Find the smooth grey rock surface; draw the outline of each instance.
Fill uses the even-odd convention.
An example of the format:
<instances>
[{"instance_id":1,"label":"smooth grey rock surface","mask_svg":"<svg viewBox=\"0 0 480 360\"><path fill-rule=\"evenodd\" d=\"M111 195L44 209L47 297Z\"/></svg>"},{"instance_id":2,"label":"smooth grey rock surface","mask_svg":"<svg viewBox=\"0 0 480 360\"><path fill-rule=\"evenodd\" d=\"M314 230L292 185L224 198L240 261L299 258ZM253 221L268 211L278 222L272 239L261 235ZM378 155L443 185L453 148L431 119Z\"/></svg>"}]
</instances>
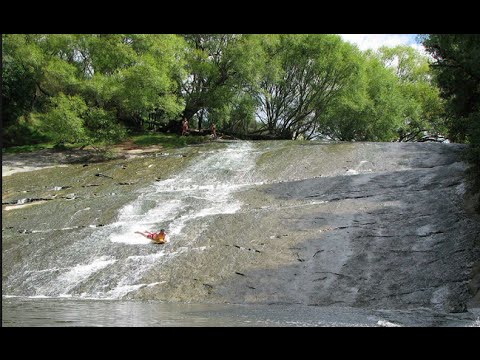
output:
<instances>
[{"instance_id":1,"label":"smooth grey rock surface","mask_svg":"<svg viewBox=\"0 0 480 360\"><path fill-rule=\"evenodd\" d=\"M126 299L159 300L174 302L328 305L388 309L428 308L445 312L460 312L469 307L479 307L480 219L466 204L471 196L466 178L467 165L462 160L465 147L457 144L405 143L335 143L278 141L253 143L257 163L251 174L253 184L235 193L235 198L243 204L236 213L216 214L191 220L179 239L164 246L165 255L160 263L135 277L135 272L142 266L127 259L158 253L157 245L130 246L103 241L91 251L91 236L98 227L107 226L115 220L118 210L140 195L142 188L170 176L171 171L163 171L167 160L176 171L194 162L196 154L190 151L188 159L156 157L118 161L87 166L73 165L10 175L4 185L2 215L2 294L32 296L41 290L48 294L57 294L59 290L44 290L57 272L78 266L77 258L90 259L106 256L102 264L111 264L108 271L99 271L87 279L79 278L78 284L66 290L74 296L93 296L113 282L111 274L132 272L131 281L141 285L121 296ZM65 188L55 192L56 197L27 207L4 211L20 198L47 197L55 186ZM110 175L114 179L94 177L98 172ZM114 260L124 259L129 268ZM209 151L206 145L198 153Z\"/></svg>"}]
</instances>

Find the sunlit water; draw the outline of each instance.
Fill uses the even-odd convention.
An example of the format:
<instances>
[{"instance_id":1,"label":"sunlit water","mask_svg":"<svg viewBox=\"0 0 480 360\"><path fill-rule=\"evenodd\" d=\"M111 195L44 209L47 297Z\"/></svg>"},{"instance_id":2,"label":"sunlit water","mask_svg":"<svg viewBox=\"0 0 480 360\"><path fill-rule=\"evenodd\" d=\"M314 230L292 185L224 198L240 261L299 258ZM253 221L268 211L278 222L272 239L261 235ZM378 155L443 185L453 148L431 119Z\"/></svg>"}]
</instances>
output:
<instances>
[{"instance_id":1,"label":"sunlit water","mask_svg":"<svg viewBox=\"0 0 480 360\"><path fill-rule=\"evenodd\" d=\"M295 305L246 305L212 304L173 304L169 303L107 300L36 299L30 298L16 298L4 297L2 303L2 327L34 326L115 327L274 327L390 327L419 326L480 327L480 308L476 313L448 314L436 313L426 309L394 311L392 310L378 311L352 308L303 306Z\"/></svg>"},{"instance_id":2,"label":"sunlit water","mask_svg":"<svg viewBox=\"0 0 480 360\"><path fill-rule=\"evenodd\" d=\"M187 223L193 220L219 214L229 214L234 213L242 207L240 201L234 199L233 194L245 186L253 183L252 173L255 166L255 154L250 143L246 142L239 142L229 145L228 149L206 152L192 165L173 178L157 182L148 189L143 190L139 198L134 202L121 209L118 221L112 226L114 230L109 238L113 242L120 242L128 244L148 243L150 241L141 236L130 236L134 232L154 229L165 228L170 237L177 239L185 238L183 230Z\"/></svg>"},{"instance_id":3,"label":"sunlit water","mask_svg":"<svg viewBox=\"0 0 480 360\"><path fill-rule=\"evenodd\" d=\"M186 252L194 250L203 251L196 243L208 227L210 219L214 215L234 213L241 209L242 203L233 196L238 191L254 184L256 180L253 175L257 153L250 142L230 142L226 148L202 153L187 167L171 178L155 182L150 186L139 191L137 199L121 208L116 221L100 228L79 233L68 245L49 254L48 260L38 264L33 257L28 263L23 273L19 273L16 282L25 289L24 294L30 296L67 297L97 299L119 299L141 288L155 286L158 282L144 283L143 278L144 274L153 267L172 260ZM140 231L157 231L161 228L166 229L168 244L161 246L152 246L150 240L135 232ZM44 262L49 264L46 268Z\"/></svg>"}]
</instances>

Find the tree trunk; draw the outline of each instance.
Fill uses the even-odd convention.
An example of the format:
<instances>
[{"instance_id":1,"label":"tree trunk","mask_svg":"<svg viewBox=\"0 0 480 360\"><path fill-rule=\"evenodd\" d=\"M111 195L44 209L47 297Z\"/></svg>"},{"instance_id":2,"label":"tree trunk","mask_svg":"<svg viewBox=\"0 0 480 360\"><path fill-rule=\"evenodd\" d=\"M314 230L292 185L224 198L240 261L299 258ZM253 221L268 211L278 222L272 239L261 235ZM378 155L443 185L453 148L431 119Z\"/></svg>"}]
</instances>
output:
<instances>
[{"instance_id":1,"label":"tree trunk","mask_svg":"<svg viewBox=\"0 0 480 360\"><path fill-rule=\"evenodd\" d=\"M183 112L183 117L190 121L194 115L204 107L202 103L198 101L194 101L190 102L187 102L185 109Z\"/></svg>"},{"instance_id":2,"label":"tree trunk","mask_svg":"<svg viewBox=\"0 0 480 360\"><path fill-rule=\"evenodd\" d=\"M198 130L200 131L202 130L202 126L204 114L204 109L203 107L200 111L200 115L198 119Z\"/></svg>"}]
</instances>

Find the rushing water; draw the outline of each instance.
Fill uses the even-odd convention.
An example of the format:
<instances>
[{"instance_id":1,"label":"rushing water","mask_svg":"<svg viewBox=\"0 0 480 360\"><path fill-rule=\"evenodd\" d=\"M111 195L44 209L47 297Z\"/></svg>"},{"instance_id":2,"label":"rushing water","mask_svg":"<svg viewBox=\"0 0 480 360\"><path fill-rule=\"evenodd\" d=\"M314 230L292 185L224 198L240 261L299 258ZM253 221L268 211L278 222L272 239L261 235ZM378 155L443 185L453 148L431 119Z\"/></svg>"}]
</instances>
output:
<instances>
[{"instance_id":1,"label":"rushing water","mask_svg":"<svg viewBox=\"0 0 480 360\"><path fill-rule=\"evenodd\" d=\"M139 192L136 200L120 209L117 221L104 227L86 231L65 242L64 247L48 252L44 250L40 260L36 253L17 276L9 281L15 281L16 295L102 299L120 299L126 295L144 287L155 286L160 282L145 283L142 276L153 267L172 260L186 251L203 249L195 244L209 224L209 217L213 215L234 213L240 209L243 204L233 196L235 192L254 183L253 173L257 153L249 142L232 142L224 149L203 152L190 166L171 178L157 182ZM163 246L152 246L150 240L134 232L147 230L157 231L165 227L170 243ZM50 246L47 241L41 246Z\"/></svg>"},{"instance_id":2,"label":"rushing water","mask_svg":"<svg viewBox=\"0 0 480 360\"><path fill-rule=\"evenodd\" d=\"M273 327L374 327L425 326L480 327L480 309L475 313L447 314L433 312L427 309L406 310L398 311L390 310L380 311L343 307L322 307L291 305L240 305L218 304L175 304L169 303L107 300L36 299L28 298L3 298L2 311L2 326L6 327L27 326L31 327L40 326L69 326L148 327L152 326L159 327Z\"/></svg>"},{"instance_id":3,"label":"rushing water","mask_svg":"<svg viewBox=\"0 0 480 360\"><path fill-rule=\"evenodd\" d=\"M132 244L148 243L150 241L140 236L130 236L136 231L165 227L170 237L175 237L176 240L190 238L189 245L194 242L190 235L186 236L184 230L187 223L198 218L205 218L211 215L234 213L240 209L241 203L233 198L233 193L240 188L253 182L252 174L255 164L255 157L250 143L246 142L232 143L227 149L205 153L192 165L173 178L158 182L142 192L138 199L121 210L118 222L113 225L113 231L110 237L111 241Z\"/></svg>"}]
</instances>

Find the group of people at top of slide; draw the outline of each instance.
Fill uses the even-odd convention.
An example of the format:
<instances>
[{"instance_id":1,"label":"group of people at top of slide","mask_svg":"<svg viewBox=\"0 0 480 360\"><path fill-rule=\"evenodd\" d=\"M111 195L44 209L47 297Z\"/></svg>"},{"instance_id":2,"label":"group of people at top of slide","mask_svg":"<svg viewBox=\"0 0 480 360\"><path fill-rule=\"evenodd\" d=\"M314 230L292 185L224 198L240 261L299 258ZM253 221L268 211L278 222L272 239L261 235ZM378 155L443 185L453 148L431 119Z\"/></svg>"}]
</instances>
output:
<instances>
[{"instance_id":1,"label":"group of people at top of slide","mask_svg":"<svg viewBox=\"0 0 480 360\"><path fill-rule=\"evenodd\" d=\"M189 123L187 119L188 118L183 118L182 123L182 130L181 135L184 136L189 133ZM212 122L210 128L212 134L212 138L216 139L217 137L216 130L216 126L214 122Z\"/></svg>"}]
</instances>

